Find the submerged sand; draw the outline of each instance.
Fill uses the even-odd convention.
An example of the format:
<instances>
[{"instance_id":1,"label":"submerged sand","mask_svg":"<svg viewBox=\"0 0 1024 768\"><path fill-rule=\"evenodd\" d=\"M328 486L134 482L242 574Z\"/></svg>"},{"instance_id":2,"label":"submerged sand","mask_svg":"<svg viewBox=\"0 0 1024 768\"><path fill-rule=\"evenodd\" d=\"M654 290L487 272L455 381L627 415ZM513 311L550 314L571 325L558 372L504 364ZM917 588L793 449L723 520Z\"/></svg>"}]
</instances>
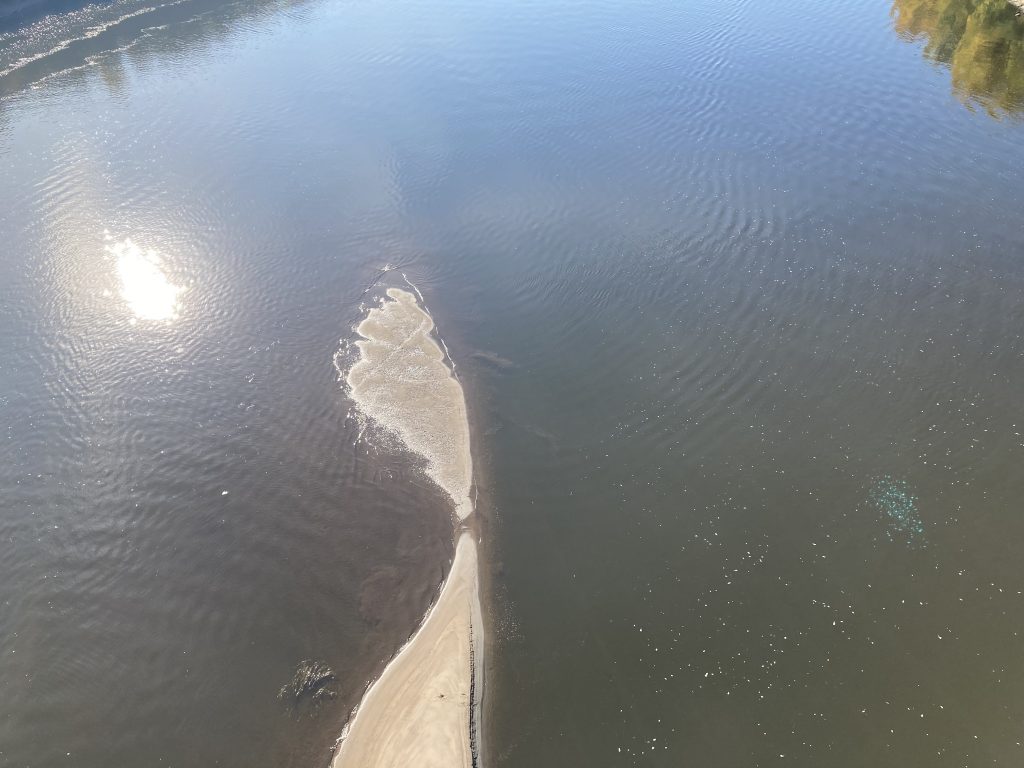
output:
<instances>
[{"instance_id":1,"label":"submerged sand","mask_svg":"<svg viewBox=\"0 0 1024 768\"><path fill-rule=\"evenodd\" d=\"M332 768L472 768L475 764L476 728L483 629L479 599L476 541L463 529L457 541L454 562L437 599L418 630L368 690L346 730L332 761ZM380 306L372 309L358 327L360 356L346 376L351 397L362 414L379 424L426 460L426 472L451 496L457 518L462 521L472 513L472 467L466 406L462 388L446 362L446 356L432 333L435 323L410 292L392 287Z\"/></svg>"},{"instance_id":2,"label":"submerged sand","mask_svg":"<svg viewBox=\"0 0 1024 768\"><path fill-rule=\"evenodd\" d=\"M370 311L356 329L362 339L356 342L361 355L346 374L350 394L360 411L397 436L408 448L426 459L428 474L452 497L458 517L464 520L472 511L471 491L472 471L468 421L462 388L445 361L445 355L432 334L434 322L412 293L392 287L386 292L389 299Z\"/></svg>"}]
</instances>

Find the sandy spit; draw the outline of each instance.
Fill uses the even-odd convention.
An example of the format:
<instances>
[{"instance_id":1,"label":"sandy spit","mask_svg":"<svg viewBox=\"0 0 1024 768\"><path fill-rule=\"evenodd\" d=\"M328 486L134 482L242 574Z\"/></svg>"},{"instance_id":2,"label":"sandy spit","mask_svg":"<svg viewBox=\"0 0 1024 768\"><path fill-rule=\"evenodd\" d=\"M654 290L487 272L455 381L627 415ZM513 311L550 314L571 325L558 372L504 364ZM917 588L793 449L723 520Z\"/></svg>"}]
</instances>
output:
<instances>
[{"instance_id":1,"label":"sandy spit","mask_svg":"<svg viewBox=\"0 0 1024 768\"><path fill-rule=\"evenodd\" d=\"M332 762L332 768L474 768L478 765L477 742L482 676L483 627L479 591L477 547L473 534L463 528L458 535L452 567L435 603L416 632L368 690L344 732ZM459 526L474 512L469 428L464 392L449 363L446 347L434 331L434 321L412 292L390 287L379 305L370 309L357 328L359 357L351 366L345 380L357 409L426 460L425 471L450 495Z\"/></svg>"},{"instance_id":2,"label":"sandy spit","mask_svg":"<svg viewBox=\"0 0 1024 768\"><path fill-rule=\"evenodd\" d=\"M483 647L482 624L477 575L477 546L469 531L460 534L451 570L437 601L418 630L369 689L336 752L331 768L469 768L475 764L475 739L473 723L478 722L472 695L480 669L474 662L474 649Z\"/></svg>"}]
</instances>

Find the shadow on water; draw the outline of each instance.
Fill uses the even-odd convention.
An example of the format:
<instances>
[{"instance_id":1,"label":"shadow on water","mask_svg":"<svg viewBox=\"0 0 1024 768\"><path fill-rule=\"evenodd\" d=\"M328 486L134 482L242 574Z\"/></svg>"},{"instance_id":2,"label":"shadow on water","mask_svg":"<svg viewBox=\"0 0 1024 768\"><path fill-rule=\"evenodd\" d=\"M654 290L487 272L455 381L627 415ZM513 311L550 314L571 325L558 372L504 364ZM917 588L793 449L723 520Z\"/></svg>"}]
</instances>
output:
<instances>
[{"instance_id":1,"label":"shadow on water","mask_svg":"<svg viewBox=\"0 0 1024 768\"><path fill-rule=\"evenodd\" d=\"M1007 0L895 0L892 10L896 32L906 39L925 41L924 55L931 60L949 66L954 92L969 107L979 106L993 117L1017 115L1024 109L1024 11Z\"/></svg>"},{"instance_id":2,"label":"shadow on water","mask_svg":"<svg viewBox=\"0 0 1024 768\"><path fill-rule=\"evenodd\" d=\"M60 14L80 9L88 5L88 0L11 0L0 4L0 34L10 33L52 14Z\"/></svg>"}]
</instances>

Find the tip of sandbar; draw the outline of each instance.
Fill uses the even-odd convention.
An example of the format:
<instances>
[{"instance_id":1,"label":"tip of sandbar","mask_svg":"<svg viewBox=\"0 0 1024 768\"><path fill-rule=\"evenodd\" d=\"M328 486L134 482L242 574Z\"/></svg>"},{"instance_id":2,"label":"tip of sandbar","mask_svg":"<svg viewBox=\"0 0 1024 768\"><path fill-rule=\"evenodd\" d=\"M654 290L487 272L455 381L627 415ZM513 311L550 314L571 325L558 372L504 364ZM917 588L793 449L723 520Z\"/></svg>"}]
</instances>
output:
<instances>
[{"instance_id":1,"label":"tip of sandbar","mask_svg":"<svg viewBox=\"0 0 1024 768\"><path fill-rule=\"evenodd\" d=\"M452 498L456 518L463 521L472 514L474 505L471 499L472 471L468 419L463 390L447 362L448 356L442 340L434 332L434 320L412 292L392 286L379 306L370 309L356 330L363 339L357 343L359 357L345 375L350 394L359 411L397 437L407 448L425 459L427 474Z\"/></svg>"}]
</instances>

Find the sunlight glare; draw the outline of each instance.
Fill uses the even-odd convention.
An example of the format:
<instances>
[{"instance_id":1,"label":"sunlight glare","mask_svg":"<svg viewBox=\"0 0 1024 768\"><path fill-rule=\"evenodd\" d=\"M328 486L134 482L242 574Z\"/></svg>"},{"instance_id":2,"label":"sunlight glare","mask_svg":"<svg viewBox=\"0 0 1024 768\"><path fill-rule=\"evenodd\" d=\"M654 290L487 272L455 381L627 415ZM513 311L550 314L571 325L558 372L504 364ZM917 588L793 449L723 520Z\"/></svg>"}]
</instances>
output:
<instances>
[{"instance_id":1,"label":"sunlight glare","mask_svg":"<svg viewBox=\"0 0 1024 768\"><path fill-rule=\"evenodd\" d=\"M120 283L121 296L134 315L133 322L137 319L159 321L169 321L178 318L179 299L185 288L171 283L164 269L163 261L157 252L151 249L143 250L129 238L105 246L106 251L115 261L115 267Z\"/></svg>"}]
</instances>

